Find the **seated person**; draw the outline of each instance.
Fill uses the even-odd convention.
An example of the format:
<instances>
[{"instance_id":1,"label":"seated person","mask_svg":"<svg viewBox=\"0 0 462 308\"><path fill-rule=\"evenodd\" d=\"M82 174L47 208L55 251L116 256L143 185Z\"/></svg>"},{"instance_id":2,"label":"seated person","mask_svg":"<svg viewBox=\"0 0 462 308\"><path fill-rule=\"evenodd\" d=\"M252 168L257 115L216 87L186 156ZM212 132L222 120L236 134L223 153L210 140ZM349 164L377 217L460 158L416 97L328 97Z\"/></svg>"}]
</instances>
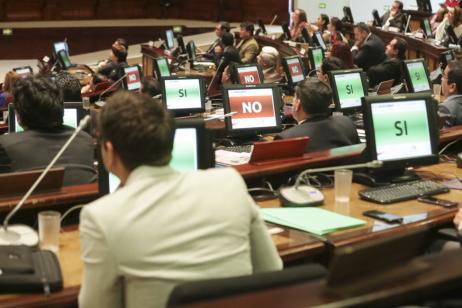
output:
<instances>
[{"instance_id":1,"label":"seated person","mask_svg":"<svg viewBox=\"0 0 462 308\"><path fill-rule=\"evenodd\" d=\"M439 25L436 30L435 36L435 40L442 42L448 42L448 37L446 32L446 28L450 25L452 26L455 34L459 39L462 35L462 9L458 7L450 8L449 7L447 15L444 19Z\"/></svg>"},{"instance_id":2,"label":"seated person","mask_svg":"<svg viewBox=\"0 0 462 308\"><path fill-rule=\"evenodd\" d=\"M445 126L449 127L462 124L462 61L450 61L446 67L443 74L441 83L442 89L443 94L446 98L444 102L438 105L438 113L440 117L448 118L446 121Z\"/></svg>"},{"instance_id":3,"label":"seated person","mask_svg":"<svg viewBox=\"0 0 462 308\"><path fill-rule=\"evenodd\" d=\"M380 63L384 61L385 57L385 46L382 40L377 36L371 33L370 29L368 25L362 22L360 22L354 26L355 43L351 50L353 57L354 64L366 71L371 67Z\"/></svg>"},{"instance_id":4,"label":"seated person","mask_svg":"<svg viewBox=\"0 0 462 308\"><path fill-rule=\"evenodd\" d=\"M400 1L394 1L390 10L385 13L381 18L382 24L382 28L385 30L389 30L390 27L398 28L400 32L403 32L407 22L406 17L403 11L403 3Z\"/></svg>"},{"instance_id":5,"label":"seated person","mask_svg":"<svg viewBox=\"0 0 462 308\"><path fill-rule=\"evenodd\" d=\"M341 59L343 62L343 68L346 69L351 69L355 68L355 66L353 62L353 57L349 46L343 42L341 41L335 41L331 46L330 52L328 53L328 57L335 57Z\"/></svg>"},{"instance_id":6,"label":"seated person","mask_svg":"<svg viewBox=\"0 0 462 308\"><path fill-rule=\"evenodd\" d=\"M328 72L332 71L346 69L345 64L342 60L336 57L330 57L325 59L324 59L322 64L321 65L320 70L317 75L318 75L318 79L327 83L329 82Z\"/></svg>"},{"instance_id":7,"label":"seated person","mask_svg":"<svg viewBox=\"0 0 462 308\"><path fill-rule=\"evenodd\" d=\"M55 82L58 87L62 92L63 96L63 102L82 102L81 91L81 86L79 80L74 76L66 71L60 71L56 77Z\"/></svg>"},{"instance_id":8,"label":"seated person","mask_svg":"<svg viewBox=\"0 0 462 308\"><path fill-rule=\"evenodd\" d=\"M224 34L226 33L230 33L231 28L229 23L224 21L222 21L217 24L215 28L215 33L217 37L217 38L209 47L204 53L204 57L214 61L216 63L218 63L218 60L221 55L223 51L224 47L221 40ZM199 51L201 52L200 48Z\"/></svg>"},{"instance_id":9,"label":"seated person","mask_svg":"<svg viewBox=\"0 0 462 308\"><path fill-rule=\"evenodd\" d=\"M301 9L295 9L292 13L292 22L290 26L291 39L294 41L298 40L301 34L302 29L306 27L307 25L307 16L305 11Z\"/></svg>"},{"instance_id":10,"label":"seated person","mask_svg":"<svg viewBox=\"0 0 462 308\"><path fill-rule=\"evenodd\" d=\"M112 95L100 113L99 124L100 149L106 169L121 179L121 187L115 192L91 203L82 210L80 220L81 251L84 264L83 277L79 298L79 307L164 307L171 291L176 284L188 281L236 276L281 269L282 263L256 206L248 194L246 185L238 173L232 168L226 168L180 173L169 166L172 155L174 132L174 120L160 101L141 94L120 91Z\"/></svg>"},{"instance_id":11,"label":"seated person","mask_svg":"<svg viewBox=\"0 0 462 308\"><path fill-rule=\"evenodd\" d=\"M111 46L110 62L99 68L97 73L104 76L104 77L113 81L117 81L119 79L124 75L123 68L127 67L127 63L126 61L128 53L126 47L117 41Z\"/></svg>"},{"instance_id":12,"label":"seated person","mask_svg":"<svg viewBox=\"0 0 462 308\"><path fill-rule=\"evenodd\" d=\"M344 146L356 144L360 142L357 132L353 123L350 118L342 115L338 116L332 116L329 107L332 102L332 91L327 83L314 78L310 78L299 83L295 90L295 94L292 109L292 114L298 125L288 129L276 136L276 139L284 139L307 136L311 138L306 148L305 152L314 152Z\"/></svg>"},{"instance_id":13,"label":"seated person","mask_svg":"<svg viewBox=\"0 0 462 308\"><path fill-rule=\"evenodd\" d=\"M2 91L0 91L0 108L5 107L7 107L8 103L12 101L12 89L14 88L14 84L19 80L22 78L14 71L10 71L6 73L3 84L2 89Z\"/></svg>"},{"instance_id":14,"label":"seated person","mask_svg":"<svg viewBox=\"0 0 462 308\"><path fill-rule=\"evenodd\" d=\"M323 40L326 42L329 42L330 34L327 30L329 22L329 18L328 15L324 14L320 14L317 19L315 25L309 24L308 26L310 34L318 31L322 33Z\"/></svg>"},{"instance_id":15,"label":"seated person","mask_svg":"<svg viewBox=\"0 0 462 308\"><path fill-rule=\"evenodd\" d=\"M242 64L243 63L256 63L256 58L259 52L259 46L253 35L254 35L254 27L253 23L247 22L243 22L240 26L240 32L239 34L240 38L240 42L236 46L237 50L238 49Z\"/></svg>"},{"instance_id":16,"label":"seated person","mask_svg":"<svg viewBox=\"0 0 462 308\"><path fill-rule=\"evenodd\" d=\"M283 78L283 76L279 70L280 66L279 65L280 61L279 60L279 53L274 47L268 46L264 46L261 51L257 58L257 62L260 66L263 72L264 76L264 83L275 83L280 82Z\"/></svg>"},{"instance_id":17,"label":"seated person","mask_svg":"<svg viewBox=\"0 0 462 308\"><path fill-rule=\"evenodd\" d=\"M240 54L236 47L234 47L234 36L230 33L224 33L221 39L221 41L224 47L222 55L219 62L218 69L217 69L219 73L222 73L230 63L241 63L241 59Z\"/></svg>"},{"instance_id":18,"label":"seated person","mask_svg":"<svg viewBox=\"0 0 462 308\"><path fill-rule=\"evenodd\" d=\"M348 41L342 32L343 28L343 24L341 20L340 19L336 17L332 17L327 27L328 32L330 33L329 41L332 45L333 44L337 42L342 42L348 45Z\"/></svg>"},{"instance_id":19,"label":"seated person","mask_svg":"<svg viewBox=\"0 0 462 308\"><path fill-rule=\"evenodd\" d=\"M407 42L403 39L399 37L395 37L386 47L386 55L387 57L384 62L381 63L370 68L367 73L369 80L369 87L372 88L379 84L380 82L392 79L394 79L394 85L401 84L403 79L402 68L402 63L406 58Z\"/></svg>"},{"instance_id":20,"label":"seated person","mask_svg":"<svg viewBox=\"0 0 462 308\"><path fill-rule=\"evenodd\" d=\"M56 85L47 78L35 76L25 78L17 81L13 90L15 111L18 122L24 129L24 131L0 136L0 165L9 166L11 172L24 171L34 169L44 169L73 133L74 129L63 124L63 116L64 112L62 94ZM55 166L65 168L64 185L74 185L88 183L94 181L96 177L96 173L94 169L94 149L91 136L81 130L58 161Z\"/></svg>"},{"instance_id":21,"label":"seated person","mask_svg":"<svg viewBox=\"0 0 462 308\"><path fill-rule=\"evenodd\" d=\"M144 93L154 98L160 98L162 97L162 93L161 86L159 81L151 77L142 77L142 82L141 93Z\"/></svg>"},{"instance_id":22,"label":"seated person","mask_svg":"<svg viewBox=\"0 0 462 308\"><path fill-rule=\"evenodd\" d=\"M448 13L448 9L446 5L443 3L441 3L437 11L432 17L430 21L431 26L433 35L436 35L436 31L438 27L444 19L447 13Z\"/></svg>"}]
</instances>

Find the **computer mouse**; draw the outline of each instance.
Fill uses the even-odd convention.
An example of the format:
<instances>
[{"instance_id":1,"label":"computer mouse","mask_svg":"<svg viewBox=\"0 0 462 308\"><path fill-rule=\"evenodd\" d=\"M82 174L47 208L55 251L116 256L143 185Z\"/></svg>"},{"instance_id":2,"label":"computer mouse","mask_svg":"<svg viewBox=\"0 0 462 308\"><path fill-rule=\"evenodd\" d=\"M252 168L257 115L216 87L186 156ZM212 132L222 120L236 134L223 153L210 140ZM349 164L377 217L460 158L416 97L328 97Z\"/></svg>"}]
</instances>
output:
<instances>
[{"instance_id":1,"label":"computer mouse","mask_svg":"<svg viewBox=\"0 0 462 308\"><path fill-rule=\"evenodd\" d=\"M226 147L236 146L237 145L235 141L231 139L227 138L223 138L219 140L219 144Z\"/></svg>"},{"instance_id":2,"label":"computer mouse","mask_svg":"<svg viewBox=\"0 0 462 308\"><path fill-rule=\"evenodd\" d=\"M456 162L457 168L462 168L462 152L461 152L457 154Z\"/></svg>"}]
</instances>

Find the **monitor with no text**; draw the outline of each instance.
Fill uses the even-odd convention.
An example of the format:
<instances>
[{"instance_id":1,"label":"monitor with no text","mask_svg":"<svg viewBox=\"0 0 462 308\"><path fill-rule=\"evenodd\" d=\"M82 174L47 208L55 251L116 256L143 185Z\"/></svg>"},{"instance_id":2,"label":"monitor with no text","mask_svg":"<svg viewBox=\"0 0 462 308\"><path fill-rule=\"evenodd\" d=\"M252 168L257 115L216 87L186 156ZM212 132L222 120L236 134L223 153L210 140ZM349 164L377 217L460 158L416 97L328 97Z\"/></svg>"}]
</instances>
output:
<instances>
[{"instance_id":1,"label":"monitor with no text","mask_svg":"<svg viewBox=\"0 0 462 308\"><path fill-rule=\"evenodd\" d=\"M175 39L173 30L166 30L165 34L166 36L166 43L167 49L174 49L175 47Z\"/></svg>"},{"instance_id":2,"label":"monitor with no text","mask_svg":"<svg viewBox=\"0 0 462 308\"><path fill-rule=\"evenodd\" d=\"M449 62L452 61L456 59L455 54L453 50L448 50L446 51L441 53L440 55L440 59L441 69L444 70Z\"/></svg>"},{"instance_id":3,"label":"monitor with no text","mask_svg":"<svg viewBox=\"0 0 462 308\"><path fill-rule=\"evenodd\" d=\"M64 69L67 69L73 66L73 65L70 59L69 54L66 50L59 50L57 54L57 59L58 61Z\"/></svg>"},{"instance_id":4,"label":"monitor with no text","mask_svg":"<svg viewBox=\"0 0 462 308\"><path fill-rule=\"evenodd\" d=\"M364 125L366 134L368 159L373 160L379 160L383 162L383 166L374 172L380 177L387 178L398 178L404 174L406 167L434 164L438 163L438 142L439 138L436 106L430 94L425 93L421 94L411 94L388 96L371 96L363 98Z\"/></svg>"},{"instance_id":5,"label":"monitor with no text","mask_svg":"<svg viewBox=\"0 0 462 308\"><path fill-rule=\"evenodd\" d=\"M13 71L17 73L21 78L25 78L30 76L33 75L33 71L32 67L28 66L22 66L24 67L19 67L13 68Z\"/></svg>"},{"instance_id":6,"label":"monitor with no text","mask_svg":"<svg viewBox=\"0 0 462 308\"><path fill-rule=\"evenodd\" d=\"M166 57L159 57L155 59L155 73L158 80L159 78L159 80L164 77L168 77L171 76L171 73L169 65L168 60Z\"/></svg>"},{"instance_id":7,"label":"monitor with no text","mask_svg":"<svg viewBox=\"0 0 462 308\"><path fill-rule=\"evenodd\" d=\"M280 109L282 105L281 100L281 91L276 85L266 84L264 85L228 85L223 88L223 102L225 114L235 112L231 117L227 117L225 121L227 130L229 135L246 135L251 136L266 133L277 132L281 130L281 124Z\"/></svg>"},{"instance_id":8,"label":"monitor with no text","mask_svg":"<svg viewBox=\"0 0 462 308\"><path fill-rule=\"evenodd\" d=\"M197 112L205 112L205 87L203 78L197 77L186 77L172 76L170 77L161 78L162 91L163 95L163 100L166 105L167 109L177 115L182 115Z\"/></svg>"},{"instance_id":9,"label":"monitor with no text","mask_svg":"<svg viewBox=\"0 0 462 308\"><path fill-rule=\"evenodd\" d=\"M348 22L349 23L354 24L354 21L353 16L351 10L351 8L347 6L344 6L343 9L344 17L344 21Z\"/></svg>"},{"instance_id":10,"label":"monitor with no text","mask_svg":"<svg viewBox=\"0 0 462 308\"><path fill-rule=\"evenodd\" d=\"M203 120L191 119L183 120L175 120L176 126L172 156L170 166L180 172L185 172L210 168L214 166L212 142ZM105 171L103 163L100 158L99 163L99 187L100 193L105 194L114 192L120 184L120 180L114 175Z\"/></svg>"},{"instance_id":11,"label":"monitor with no text","mask_svg":"<svg viewBox=\"0 0 462 308\"><path fill-rule=\"evenodd\" d=\"M130 65L132 66L125 67L124 70L124 74L126 74L126 76L123 81L124 87L126 90L131 91L139 91L141 88L141 76L140 67L137 65Z\"/></svg>"},{"instance_id":12,"label":"monitor with no text","mask_svg":"<svg viewBox=\"0 0 462 308\"><path fill-rule=\"evenodd\" d=\"M413 93L424 92L430 92L432 88L430 79L426 63L425 63L424 59L420 58L422 59L406 60L403 62L406 81L407 86L409 92Z\"/></svg>"},{"instance_id":13,"label":"monitor with no text","mask_svg":"<svg viewBox=\"0 0 462 308\"><path fill-rule=\"evenodd\" d=\"M373 22L374 26L378 27L382 27L382 22L380 17L378 11L374 9L372 12L373 20Z\"/></svg>"},{"instance_id":14,"label":"monitor with no text","mask_svg":"<svg viewBox=\"0 0 462 308\"><path fill-rule=\"evenodd\" d=\"M316 40L317 45L321 47L324 51L327 51L327 46L322 36L322 33L320 31L316 31L314 36Z\"/></svg>"},{"instance_id":15,"label":"monitor with no text","mask_svg":"<svg viewBox=\"0 0 462 308\"><path fill-rule=\"evenodd\" d=\"M288 23L283 23L282 26L281 25L286 40L292 40L291 35Z\"/></svg>"},{"instance_id":16,"label":"monitor with no text","mask_svg":"<svg viewBox=\"0 0 462 308\"><path fill-rule=\"evenodd\" d=\"M196 59L196 47L194 41L189 41L186 46L186 50L188 55L188 59L191 61L195 61Z\"/></svg>"},{"instance_id":17,"label":"monitor with no text","mask_svg":"<svg viewBox=\"0 0 462 308\"><path fill-rule=\"evenodd\" d=\"M285 57L283 60L283 65L289 85L292 87L296 86L298 82L299 82L305 79L305 72L302 60L299 56L291 56L289 57Z\"/></svg>"},{"instance_id":18,"label":"monitor with no text","mask_svg":"<svg viewBox=\"0 0 462 308\"><path fill-rule=\"evenodd\" d=\"M333 94L336 110L346 112L353 111L351 112L360 111L362 104L362 98L367 95L367 87L365 75L361 69L353 69L349 70L338 70L329 72L329 78Z\"/></svg>"},{"instance_id":19,"label":"monitor with no text","mask_svg":"<svg viewBox=\"0 0 462 308\"><path fill-rule=\"evenodd\" d=\"M257 64L245 64L243 65L236 65L235 75L237 75L232 78L237 82L235 83L244 84L262 84L263 82L263 74L261 69L259 65Z\"/></svg>"},{"instance_id":20,"label":"monitor with no text","mask_svg":"<svg viewBox=\"0 0 462 308\"><path fill-rule=\"evenodd\" d=\"M65 102L64 107L63 124L70 127L77 128L81 120L88 112L84 110L81 102ZM9 133L21 132L25 130L21 126L17 118L15 112L14 104L8 104L8 129Z\"/></svg>"},{"instance_id":21,"label":"monitor with no text","mask_svg":"<svg viewBox=\"0 0 462 308\"><path fill-rule=\"evenodd\" d=\"M432 30L431 24L430 23L430 19L428 18L423 18L421 22L421 28L422 28L424 32L426 37L429 38L433 38L434 36Z\"/></svg>"},{"instance_id":22,"label":"monitor with no text","mask_svg":"<svg viewBox=\"0 0 462 308\"><path fill-rule=\"evenodd\" d=\"M180 54L187 54L186 45L185 47L183 36L178 34L176 39L178 47Z\"/></svg>"},{"instance_id":23,"label":"monitor with no text","mask_svg":"<svg viewBox=\"0 0 462 308\"><path fill-rule=\"evenodd\" d=\"M309 58L310 62L311 70L320 70L322 63L324 59L324 52L322 48L318 47L310 47L309 50Z\"/></svg>"},{"instance_id":24,"label":"monitor with no text","mask_svg":"<svg viewBox=\"0 0 462 308\"><path fill-rule=\"evenodd\" d=\"M53 44L53 48L54 54L56 54L57 55L60 50L65 50L69 55L69 47L66 41L61 41L63 42L56 42Z\"/></svg>"}]
</instances>

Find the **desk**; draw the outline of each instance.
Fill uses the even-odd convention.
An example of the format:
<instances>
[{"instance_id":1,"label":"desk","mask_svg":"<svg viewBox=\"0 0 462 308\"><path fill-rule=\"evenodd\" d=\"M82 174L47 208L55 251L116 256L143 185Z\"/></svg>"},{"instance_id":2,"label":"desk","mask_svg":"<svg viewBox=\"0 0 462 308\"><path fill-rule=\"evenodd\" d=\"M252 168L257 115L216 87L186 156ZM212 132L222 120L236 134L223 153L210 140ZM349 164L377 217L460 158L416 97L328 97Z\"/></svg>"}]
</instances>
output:
<instances>
[{"instance_id":1,"label":"desk","mask_svg":"<svg viewBox=\"0 0 462 308\"><path fill-rule=\"evenodd\" d=\"M458 125L449 128L445 128L440 130L440 143L447 143L451 141L457 140L462 138L462 125Z\"/></svg>"}]
</instances>

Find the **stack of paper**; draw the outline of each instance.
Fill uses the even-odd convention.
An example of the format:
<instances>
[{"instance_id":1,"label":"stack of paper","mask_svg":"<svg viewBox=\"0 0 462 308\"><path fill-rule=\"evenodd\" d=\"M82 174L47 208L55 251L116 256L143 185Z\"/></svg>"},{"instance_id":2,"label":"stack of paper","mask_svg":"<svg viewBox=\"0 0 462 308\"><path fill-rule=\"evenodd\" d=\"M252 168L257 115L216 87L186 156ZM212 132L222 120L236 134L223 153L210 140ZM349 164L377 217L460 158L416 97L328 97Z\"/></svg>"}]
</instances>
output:
<instances>
[{"instance_id":1,"label":"stack of paper","mask_svg":"<svg viewBox=\"0 0 462 308\"><path fill-rule=\"evenodd\" d=\"M309 232L318 235L324 235L339 230L361 226L366 224L366 221L339 214L326 210L318 208L267 208L263 209L260 209L262 216L265 221Z\"/></svg>"}]
</instances>

